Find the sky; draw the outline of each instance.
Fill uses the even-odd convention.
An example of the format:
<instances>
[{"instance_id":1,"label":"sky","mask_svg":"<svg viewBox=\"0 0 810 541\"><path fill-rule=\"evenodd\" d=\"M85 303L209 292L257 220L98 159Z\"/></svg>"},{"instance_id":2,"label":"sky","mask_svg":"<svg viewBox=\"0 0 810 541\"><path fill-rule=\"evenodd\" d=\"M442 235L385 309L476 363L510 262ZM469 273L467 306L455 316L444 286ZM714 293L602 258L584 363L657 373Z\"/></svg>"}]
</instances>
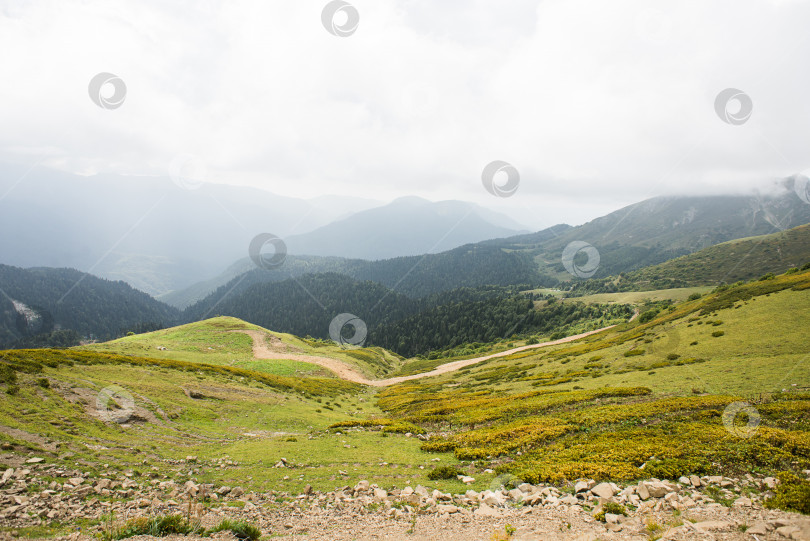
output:
<instances>
[{"instance_id":1,"label":"sky","mask_svg":"<svg viewBox=\"0 0 810 541\"><path fill-rule=\"evenodd\" d=\"M769 189L775 180L810 169L810 36L810 2L798 0L611 0L521 0L490 2L475 0L354 0L330 18L326 0L131 1L43 0L0 2L0 161L84 174L167 175L182 171L210 182L257 186L278 194L307 198L331 194L384 201L405 195L471 201L510 215L533 230L557 223L578 224L634 202L658 195L740 193ZM519 177L518 188L504 198L485 189L481 174L494 160L508 164ZM99 73L111 73L127 87L118 97L112 84L90 85ZM718 109L716 99L728 88L736 97ZM342 32L350 11L360 19L356 27ZM495 184L506 182L505 172L497 174Z\"/></svg>"}]
</instances>

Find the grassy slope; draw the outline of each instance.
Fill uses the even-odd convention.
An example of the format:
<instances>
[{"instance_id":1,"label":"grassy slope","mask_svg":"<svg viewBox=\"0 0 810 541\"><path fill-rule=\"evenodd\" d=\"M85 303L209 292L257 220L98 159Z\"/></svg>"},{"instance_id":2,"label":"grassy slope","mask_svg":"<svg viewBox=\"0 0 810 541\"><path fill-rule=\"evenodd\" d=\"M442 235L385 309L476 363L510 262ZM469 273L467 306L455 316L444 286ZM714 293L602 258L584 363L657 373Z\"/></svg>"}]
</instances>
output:
<instances>
[{"instance_id":1,"label":"grassy slope","mask_svg":"<svg viewBox=\"0 0 810 541\"><path fill-rule=\"evenodd\" d=\"M328 490L365 478L386 487L419 484L462 493L460 481L428 481L426 475L435 464L457 464L478 479L472 488L485 489L494 476L482 470L497 465L529 479L584 475L617 479L654 473L663 477L688 467L702 473L734 464L771 472L789 463L809 468L810 452L809 399L784 402L772 391L806 389L810 380L810 363L804 330L810 321L810 271L755 283L681 304L648 324L629 323L579 343L492 360L459 372L383 390L376 401L374 391L351 386L328 387L329 379L294 378L295 382L319 382L303 393L285 387L281 378L272 386L247 371L213 370L250 346L237 334L220 334L240 322L215 320L213 329L184 328L182 337L172 338L173 329L79 351L0 353L8 360L14 355L31 358L80 359L72 366L44 367L42 373L18 372L19 393L0 399L0 439L32 448L50 461L70 460L100 475L110 470L153 472L182 481L190 475L200 480L249 488L298 491L306 484ZM137 419L128 427L104 423L94 416L96 393L109 384L122 385L135 396ZM371 430L326 428L334 423L387 416L406 419L449 438L433 436L429 454L418 439ZM744 399L756 404L764 418L757 436L746 441L729 437L717 416L730 401ZM107 348L124 353L159 353L149 349L159 342L184 357L212 363L213 369L154 359L148 362L88 352ZM663 459L648 470L631 469L654 453ZM317 347L289 336L281 339L323 354L329 346ZM783 290L748 298L744 293L769 287ZM706 452L715 466L685 452L696 449ZM284 456L295 468L268 468ZM199 464L172 463L188 455L198 455ZM40 388L34 380L44 375L52 388ZM216 468L222 458L238 464ZM210 336L201 342L192 339L199 332ZM684 403L665 402L672 396L683 397ZM9 453L1 451L0 465L8 460ZM643 354L626 357L625 352L642 350ZM46 452L54 442L60 444L57 451ZM730 449L744 454L717 455ZM689 358L703 361L677 366ZM189 398L189 389L204 398ZM693 397L693 390L712 394Z\"/></svg>"},{"instance_id":2,"label":"grassy slope","mask_svg":"<svg viewBox=\"0 0 810 541\"><path fill-rule=\"evenodd\" d=\"M810 261L810 223L791 229L771 234L734 240L709 247L692 254L671 260L659 265L644 268L628 274L628 278L641 284L653 278L670 278L683 280L692 285L729 283L756 278L769 272L780 273Z\"/></svg>"},{"instance_id":3,"label":"grassy slope","mask_svg":"<svg viewBox=\"0 0 810 541\"><path fill-rule=\"evenodd\" d=\"M601 293L569 298L570 299L562 299L563 291L545 288L532 290L523 293L538 293L546 295L551 294L559 298L564 302L582 302L590 304L610 303L623 304L643 304L649 301L661 301L665 300L680 301L685 301L692 293L706 294L714 288L707 286L699 286L701 287L676 288L648 291L633 291L613 293Z\"/></svg>"},{"instance_id":4,"label":"grassy slope","mask_svg":"<svg viewBox=\"0 0 810 541\"><path fill-rule=\"evenodd\" d=\"M495 359L452 374L386 389L380 393L379 405L395 420L414 423L430 431L440 432L423 449L435 452L453 452L458 459L475 461L479 468L493 467L531 481L560 482L583 476L617 480L654 476L671 478L686 474L734 474L810 468L810 352L803 329L810 323L810 270L722 290L695 301L683 302L647 324L626 324L576 344ZM761 416L761 424L750 439L725 429L721 417L727 406L738 401L749 401ZM744 414L734 419L737 424L747 420Z\"/></svg>"},{"instance_id":5,"label":"grassy slope","mask_svg":"<svg viewBox=\"0 0 810 541\"><path fill-rule=\"evenodd\" d=\"M331 372L314 364L292 360L256 360L252 354L252 339L244 333L234 332L240 330L256 330L277 338L292 352L298 355L310 355L334 358L353 366L369 377L381 377L398 368L402 360L395 354L380 348L368 348L345 350L327 341L302 339L289 334L271 332L263 328L232 317L217 317L210 319L164 330L130 336L104 343L82 346L88 350L161 359L170 359L233 366L274 374L310 376L315 375L334 376Z\"/></svg>"}]
</instances>

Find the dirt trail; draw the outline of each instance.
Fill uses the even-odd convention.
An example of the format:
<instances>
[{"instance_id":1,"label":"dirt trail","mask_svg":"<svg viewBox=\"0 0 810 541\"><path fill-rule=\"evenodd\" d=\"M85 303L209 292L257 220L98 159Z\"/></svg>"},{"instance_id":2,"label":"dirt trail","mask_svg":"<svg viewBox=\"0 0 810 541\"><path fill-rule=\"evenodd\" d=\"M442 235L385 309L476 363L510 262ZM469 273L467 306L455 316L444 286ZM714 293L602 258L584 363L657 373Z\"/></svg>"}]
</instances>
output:
<instances>
[{"instance_id":1,"label":"dirt trail","mask_svg":"<svg viewBox=\"0 0 810 541\"><path fill-rule=\"evenodd\" d=\"M616 326L613 325L606 327L552 341L518 347L505 351L479 357L446 363L431 371L418 374L390 378L379 380L369 380L349 365L341 361L325 357L300 354L290 354L276 348L269 348L266 342L266 333L254 330L235 331L245 333L253 339L253 354L256 359L285 359L306 362L319 365L332 371L340 378L357 383L377 387L382 387L418 379L435 376L458 370L490 359L507 356L515 353L574 341L606 330Z\"/></svg>"}]
</instances>

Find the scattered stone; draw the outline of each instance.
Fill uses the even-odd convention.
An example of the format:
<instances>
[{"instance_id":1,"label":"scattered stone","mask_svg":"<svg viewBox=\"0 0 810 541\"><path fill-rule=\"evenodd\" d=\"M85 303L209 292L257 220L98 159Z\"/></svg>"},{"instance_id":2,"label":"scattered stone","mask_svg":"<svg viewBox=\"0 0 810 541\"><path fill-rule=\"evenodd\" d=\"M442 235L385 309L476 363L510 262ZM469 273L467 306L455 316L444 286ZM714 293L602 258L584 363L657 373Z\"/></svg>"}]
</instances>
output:
<instances>
[{"instance_id":1,"label":"scattered stone","mask_svg":"<svg viewBox=\"0 0 810 541\"><path fill-rule=\"evenodd\" d=\"M613 487L608 483L601 483L590 489L592 494L601 498L608 499L612 498L615 493Z\"/></svg>"}]
</instances>

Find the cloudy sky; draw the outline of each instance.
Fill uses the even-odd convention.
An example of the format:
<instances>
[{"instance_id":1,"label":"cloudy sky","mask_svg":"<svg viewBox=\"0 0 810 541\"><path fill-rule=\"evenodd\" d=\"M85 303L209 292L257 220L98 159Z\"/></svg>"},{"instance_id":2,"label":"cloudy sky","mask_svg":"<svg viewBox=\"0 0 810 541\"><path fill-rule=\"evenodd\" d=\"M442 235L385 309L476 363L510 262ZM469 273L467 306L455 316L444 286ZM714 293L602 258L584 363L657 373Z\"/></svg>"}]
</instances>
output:
<instances>
[{"instance_id":1,"label":"cloudy sky","mask_svg":"<svg viewBox=\"0 0 810 541\"><path fill-rule=\"evenodd\" d=\"M0 160L90 174L97 172L165 176L180 156L192 155L212 182L255 185L280 194L302 197L337 194L385 200L404 195L473 201L510 214L534 229L559 222L579 223L634 201L661 194L743 192L810 168L810 71L810 2L798 0L613 0L520 0L483 2L479 0L355 0L332 20L340 28L352 8L360 18L355 32L343 37L331 34L321 21L326 0L131 1L101 0L0 1ZM482 186L482 169L495 159L510 163L520 174L519 189L509 198L494 197ZM127 85L123 103L113 110L98 106L87 93L91 79L100 72L113 73ZM714 107L718 94L731 87L745 94L722 111L732 119L744 116L746 95L752 106L751 116L732 124L721 119ZM114 98L112 85L104 85L101 98Z\"/></svg>"}]
</instances>

